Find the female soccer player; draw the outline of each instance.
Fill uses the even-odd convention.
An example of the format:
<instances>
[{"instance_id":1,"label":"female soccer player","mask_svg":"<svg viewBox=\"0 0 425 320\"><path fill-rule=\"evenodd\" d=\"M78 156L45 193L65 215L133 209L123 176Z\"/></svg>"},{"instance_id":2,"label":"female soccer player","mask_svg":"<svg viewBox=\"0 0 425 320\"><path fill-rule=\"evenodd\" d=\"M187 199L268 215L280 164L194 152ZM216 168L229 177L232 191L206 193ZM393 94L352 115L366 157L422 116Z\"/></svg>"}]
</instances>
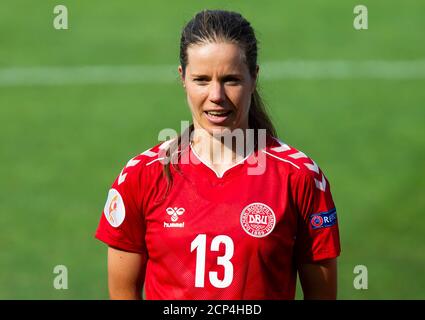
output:
<instances>
[{"instance_id":1,"label":"female soccer player","mask_svg":"<svg viewBox=\"0 0 425 320\"><path fill-rule=\"evenodd\" d=\"M331 195L329 183L316 163L301 152L276 138L276 132L264 108L256 89L259 70L257 63L257 41L251 25L239 13L207 10L199 13L188 23L182 32L180 47L180 65L178 69L194 121L187 131L177 138L158 145L129 160L111 187L96 234L97 238L108 244L108 273L109 291L111 299L140 299L143 287L147 299L294 299L298 271L305 299L335 299L337 290L337 269L336 258L340 252L339 234L334 203Z\"/></svg>"}]
</instances>

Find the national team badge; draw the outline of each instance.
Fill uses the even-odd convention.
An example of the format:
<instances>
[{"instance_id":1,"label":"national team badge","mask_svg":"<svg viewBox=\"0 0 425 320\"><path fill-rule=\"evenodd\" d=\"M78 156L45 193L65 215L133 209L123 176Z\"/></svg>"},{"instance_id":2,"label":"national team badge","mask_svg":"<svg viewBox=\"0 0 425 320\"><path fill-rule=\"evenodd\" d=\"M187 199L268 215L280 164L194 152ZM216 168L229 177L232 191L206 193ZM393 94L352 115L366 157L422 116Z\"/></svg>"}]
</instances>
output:
<instances>
[{"instance_id":1,"label":"national team badge","mask_svg":"<svg viewBox=\"0 0 425 320\"><path fill-rule=\"evenodd\" d=\"M260 238L269 235L273 230L275 226L276 222L275 214L272 209L268 206L262 203L252 203L244 208L241 213L240 220L243 230L248 234L254 237Z\"/></svg>"},{"instance_id":2,"label":"national team badge","mask_svg":"<svg viewBox=\"0 0 425 320\"><path fill-rule=\"evenodd\" d=\"M104 209L104 214L110 225L116 228L121 225L124 220L125 216L125 207L122 198L120 194L117 190L112 188L109 191L107 200Z\"/></svg>"}]
</instances>

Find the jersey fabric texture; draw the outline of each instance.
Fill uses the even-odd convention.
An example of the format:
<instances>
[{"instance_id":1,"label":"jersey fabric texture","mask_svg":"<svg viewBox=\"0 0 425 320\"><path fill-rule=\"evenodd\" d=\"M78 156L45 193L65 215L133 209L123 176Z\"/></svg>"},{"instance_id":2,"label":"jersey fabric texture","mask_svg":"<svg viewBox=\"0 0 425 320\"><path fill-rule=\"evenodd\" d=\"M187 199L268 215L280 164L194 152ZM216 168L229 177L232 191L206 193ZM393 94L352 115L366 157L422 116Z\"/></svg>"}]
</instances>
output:
<instances>
[{"instance_id":1,"label":"jersey fabric texture","mask_svg":"<svg viewBox=\"0 0 425 320\"><path fill-rule=\"evenodd\" d=\"M238 299L294 299L296 284L296 266L300 263L308 263L337 257L340 253L340 244L337 218L328 180L317 164L303 153L277 139L268 137L266 147L256 151L220 176L200 160L190 145L181 152L181 156L186 155L191 161L178 163L178 169L171 166L173 183L168 195L164 197L167 185L161 161L161 153L167 143L158 145L130 160L121 172L112 185L95 237L112 247L126 251L140 253L146 265L144 285L146 299Z\"/></svg>"}]
</instances>

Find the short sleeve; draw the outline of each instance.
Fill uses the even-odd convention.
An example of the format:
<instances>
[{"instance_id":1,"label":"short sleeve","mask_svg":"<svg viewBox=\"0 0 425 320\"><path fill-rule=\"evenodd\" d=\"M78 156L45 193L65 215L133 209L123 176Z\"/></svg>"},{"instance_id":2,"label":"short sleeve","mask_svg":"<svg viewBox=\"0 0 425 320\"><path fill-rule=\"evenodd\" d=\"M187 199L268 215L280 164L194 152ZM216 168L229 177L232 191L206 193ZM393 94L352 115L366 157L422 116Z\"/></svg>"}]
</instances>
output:
<instances>
[{"instance_id":1,"label":"short sleeve","mask_svg":"<svg viewBox=\"0 0 425 320\"><path fill-rule=\"evenodd\" d=\"M297 233L296 238L295 251L297 262L301 263L305 263L334 258L340 255L340 241L336 207L333 200L329 182L323 173L319 169L315 172L305 171L296 184L296 203L298 214Z\"/></svg>"},{"instance_id":2,"label":"short sleeve","mask_svg":"<svg viewBox=\"0 0 425 320\"><path fill-rule=\"evenodd\" d=\"M139 253L145 253L145 223L142 208L142 198L143 192L142 188L141 165L138 160L132 159L121 172L112 185L108 193L106 202L95 235L95 237L110 246L121 250Z\"/></svg>"}]
</instances>

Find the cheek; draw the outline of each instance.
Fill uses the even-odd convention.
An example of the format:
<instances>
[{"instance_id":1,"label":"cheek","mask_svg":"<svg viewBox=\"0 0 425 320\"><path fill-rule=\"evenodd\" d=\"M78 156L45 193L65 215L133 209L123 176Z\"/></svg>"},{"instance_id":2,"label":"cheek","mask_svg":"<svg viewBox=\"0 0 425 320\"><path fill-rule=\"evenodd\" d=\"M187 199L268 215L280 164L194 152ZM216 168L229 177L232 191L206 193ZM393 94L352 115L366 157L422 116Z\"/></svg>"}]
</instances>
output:
<instances>
[{"instance_id":1,"label":"cheek","mask_svg":"<svg viewBox=\"0 0 425 320\"><path fill-rule=\"evenodd\" d=\"M251 91L246 88L235 88L235 90L231 92L228 96L231 101L236 107L238 110L242 111L248 109L250 105L251 97Z\"/></svg>"},{"instance_id":2,"label":"cheek","mask_svg":"<svg viewBox=\"0 0 425 320\"><path fill-rule=\"evenodd\" d=\"M203 102L203 100L204 102L206 97L205 90L202 90L202 88L190 86L187 86L186 89L187 99L192 109L196 109L201 107Z\"/></svg>"}]
</instances>

